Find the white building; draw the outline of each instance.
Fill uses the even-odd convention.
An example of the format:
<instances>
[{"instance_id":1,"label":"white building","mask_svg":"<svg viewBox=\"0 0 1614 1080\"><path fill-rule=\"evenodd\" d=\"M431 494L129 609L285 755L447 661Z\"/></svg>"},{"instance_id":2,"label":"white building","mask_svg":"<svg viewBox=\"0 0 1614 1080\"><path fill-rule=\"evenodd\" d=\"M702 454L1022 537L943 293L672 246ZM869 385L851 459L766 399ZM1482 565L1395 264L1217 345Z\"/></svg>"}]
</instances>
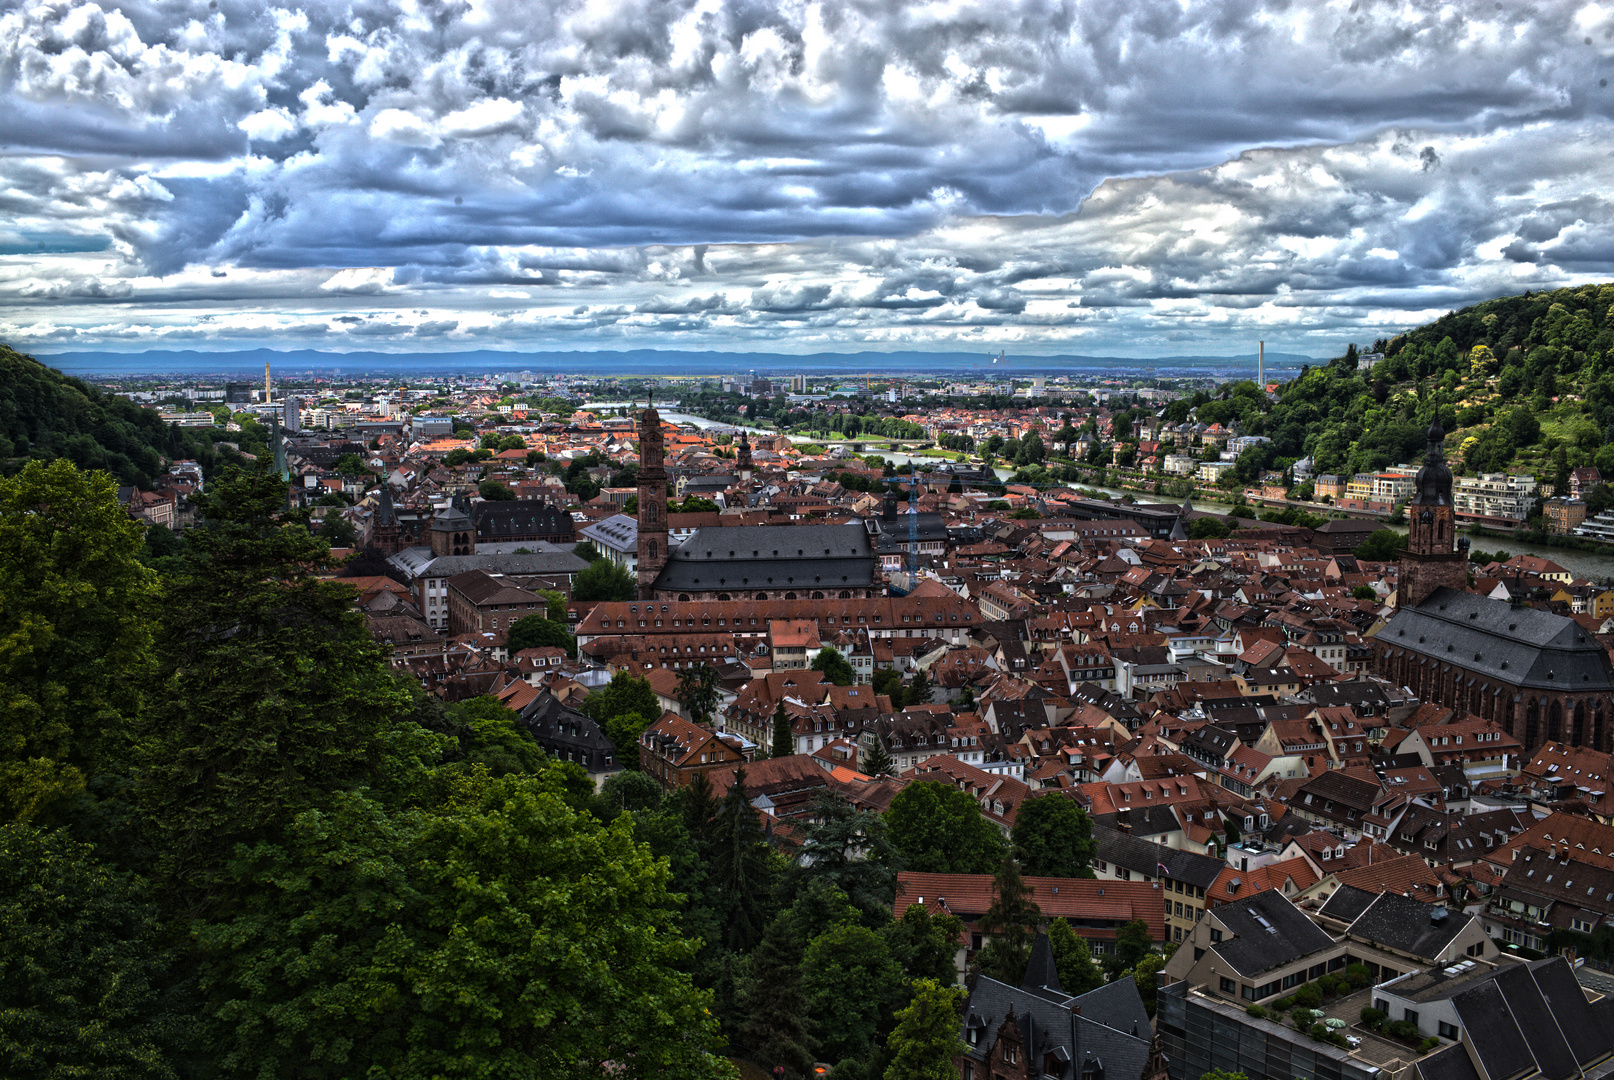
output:
<instances>
[{"instance_id":1,"label":"white building","mask_svg":"<svg viewBox=\"0 0 1614 1080\"><path fill-rule=\"evenodd\" d=\"M1536 477L1493 473L1487 473L1474 478L1465 477L1457 478L1453 485L1453 503L1456 514L1462 518L1473 519L1495 519L1510 522L1522 522L1529 516L1537 496Z\"/></svg>"},{"instance_id":2,"label":"white building","mask_svg":"<svg viewBox=\"0 0 1614 1080\"><path fill-rule=\"evenodd\" d=\"M589 542L609 561L627 571L630 576L637 574L637 518L626 514L618 514L578 529L578 537Z\"/></svg>"}]
</instances>

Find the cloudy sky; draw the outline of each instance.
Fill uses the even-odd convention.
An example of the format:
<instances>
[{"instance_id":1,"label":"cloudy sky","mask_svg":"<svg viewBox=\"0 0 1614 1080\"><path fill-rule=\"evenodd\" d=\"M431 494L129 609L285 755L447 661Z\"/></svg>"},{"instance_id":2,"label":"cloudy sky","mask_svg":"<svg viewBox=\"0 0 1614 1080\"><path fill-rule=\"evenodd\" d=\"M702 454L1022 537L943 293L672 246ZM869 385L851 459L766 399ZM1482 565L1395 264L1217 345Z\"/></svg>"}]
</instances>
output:
<instances>
[{"instance_id":1,"label":"cloudy sky","mask_svg":"<svg viewBox=\"0 0 1614 1080\"><path fill-rule=\"evenodd\" d=\"M306 3L281 9L258 0L128 3L0 1L0 339L25 350L288 347L409 351L485 348L727 348L787 352L892 348L1145 355L1278 348L1324 355L1488 296L1614 277L1614 2L1492 2L1045 0L617 0Z\"/></svg>"}]
</instances>

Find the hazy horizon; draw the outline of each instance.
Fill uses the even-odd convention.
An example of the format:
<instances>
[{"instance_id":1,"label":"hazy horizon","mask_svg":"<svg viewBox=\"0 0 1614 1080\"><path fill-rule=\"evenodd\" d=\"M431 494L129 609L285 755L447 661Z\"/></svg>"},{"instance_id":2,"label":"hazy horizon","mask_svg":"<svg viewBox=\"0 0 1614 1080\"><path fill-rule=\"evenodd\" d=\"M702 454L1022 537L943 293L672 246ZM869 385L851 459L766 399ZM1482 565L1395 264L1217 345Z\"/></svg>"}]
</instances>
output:
<instances>
[{"instance_id":1,"label":"hazy horizon","mask_svg":"<svg viewBox=\"0 0 1614 1080\"><path fill-rule=\"evenodd\" d=\"M733 350L471 350L452 352L403 352L291 350L260 349L242 350L150 350L119 352L87 350L34 354L37 359L68 374L107 377L175 375L260 375L266 361L278 375L389 373L413 374L529 371L573 374L586 357L589 372L614 376L705 376L752 371L762 374L851 375L865 373L928 374L967 381L1061 375L1097 378L1129 375L1162 378L1254 376L1257 368L1257 355L1091 356L1068 354L1013 356L994 362L983 354L902 350L789 354ZM1266 370L1269 375L1291 373L1319 358L1267 351Z\"/></svg>"}]
</instances>

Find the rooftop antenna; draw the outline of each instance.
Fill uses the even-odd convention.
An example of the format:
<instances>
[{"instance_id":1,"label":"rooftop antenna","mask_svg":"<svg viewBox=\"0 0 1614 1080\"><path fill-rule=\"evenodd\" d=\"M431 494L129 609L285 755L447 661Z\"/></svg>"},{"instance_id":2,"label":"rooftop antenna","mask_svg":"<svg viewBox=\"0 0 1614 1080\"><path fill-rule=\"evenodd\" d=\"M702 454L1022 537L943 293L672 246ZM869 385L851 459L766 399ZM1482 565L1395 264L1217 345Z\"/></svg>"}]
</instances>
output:
<instances>
[{"instance_id":1,"label":"rooftop antenna","mask_svg":"<svg viewBox=\"0 0 1614 1080\"><path fill-rule=\"evenodd\" d=\"M1262 392L1265 393L1266 385L1264 379L1264 340L1258 343L1258 383Z\"/></svg>"}]
</instances>

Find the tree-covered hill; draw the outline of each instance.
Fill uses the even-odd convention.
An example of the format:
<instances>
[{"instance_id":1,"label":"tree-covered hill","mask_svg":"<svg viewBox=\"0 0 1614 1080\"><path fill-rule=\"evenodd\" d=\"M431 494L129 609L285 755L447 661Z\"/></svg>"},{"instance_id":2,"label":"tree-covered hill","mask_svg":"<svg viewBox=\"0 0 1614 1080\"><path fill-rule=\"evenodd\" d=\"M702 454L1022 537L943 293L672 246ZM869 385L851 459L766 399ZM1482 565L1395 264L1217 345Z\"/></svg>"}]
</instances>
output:
<instances>
[{"instance_id":1,"label":"tree-covered hill","mask_svg":"<svg viewBox=\"0 0 1614 1080\"><path fill-rule=\"evenodd\" d=\"M157 413L116 395L99 390L0 344L0 463L9 474L31 459L49 461L64 457L82 468L104 469L116 476L121 484L148 487L170 460L196 458L211 472L213 453L210 437L163 423Z\"/></svg>"},{"instance_id":2,"label":"tree-covered hill","mask_svg":"<svg viewBox=\"0 0 1614 1080\"><path fill-rule=\"evenodd\" d=\"M1355 344L1329 364L1309 369L1280 388L1275 402L1267 402L1252 383L1235 383L1219 392L1173 403L1165 415L1177 421L1191 413L1204 423L1237 421L1243 434L1268 436L1273 442L1240 458L1238 477L1248 483L1264 468L1280 469L1304 456L1312 456L1316 472L1350 475L1417 460L1423 451L1425 431L1437 415L1447 433L1446 456L1463 472L1523 471L1551 483L1579 465L1595 465L1608 476L1614 469L1614 285L1591 285L1489 300L1449 314L1428 325L1372 347L1384 357L1363 372Z\"/></svg>"}]
</instances>

